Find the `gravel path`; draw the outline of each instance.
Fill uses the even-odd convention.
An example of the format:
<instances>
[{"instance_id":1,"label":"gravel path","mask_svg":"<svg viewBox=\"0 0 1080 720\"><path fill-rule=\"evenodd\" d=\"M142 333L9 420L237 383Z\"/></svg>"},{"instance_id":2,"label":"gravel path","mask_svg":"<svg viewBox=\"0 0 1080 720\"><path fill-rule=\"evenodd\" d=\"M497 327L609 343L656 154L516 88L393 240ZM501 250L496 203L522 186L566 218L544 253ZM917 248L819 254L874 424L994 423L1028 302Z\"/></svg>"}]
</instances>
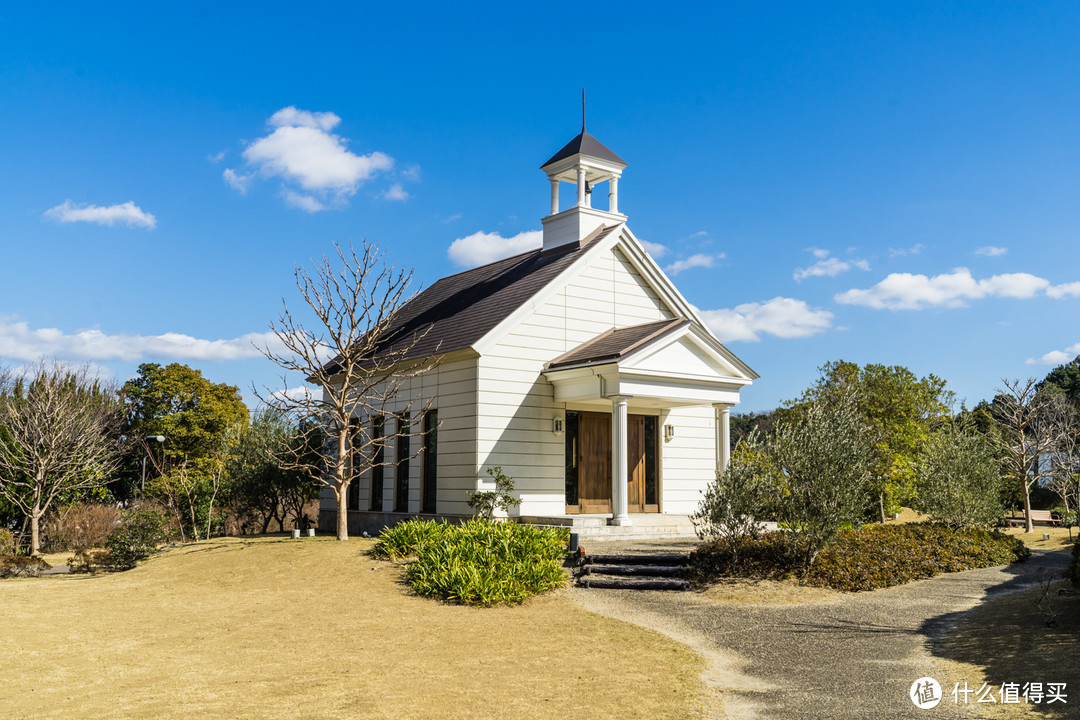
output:
<instances>
[{"instance_id":1,"label":"gravel path","mask_svg":"<svg viewBox=\"0 0 1080 720\"><path fill-rule=\"evenodd\" d=\"M729 720L850 720L861 718L880 720L918 717L921 712L907 699L910 686L917 678L935 675L936 663L929 649L936 638L944 637L959 613L972 608L985 598L1034 584L1042 567L1060 574L1070 559L1065 552L1034 551L1032 559L1023 564L955 573L878 591L838 595L825 601L789 606L754 605L719 602L699 593L574 589L570 595L587 609L657 630L693 647L710 662L703 680L719 691ZM685 550L693 546L693 541L592 543L587 549L590 553ZM947 698L926 717L947 718L977 718Z\"/></svg>"}]
</instances>

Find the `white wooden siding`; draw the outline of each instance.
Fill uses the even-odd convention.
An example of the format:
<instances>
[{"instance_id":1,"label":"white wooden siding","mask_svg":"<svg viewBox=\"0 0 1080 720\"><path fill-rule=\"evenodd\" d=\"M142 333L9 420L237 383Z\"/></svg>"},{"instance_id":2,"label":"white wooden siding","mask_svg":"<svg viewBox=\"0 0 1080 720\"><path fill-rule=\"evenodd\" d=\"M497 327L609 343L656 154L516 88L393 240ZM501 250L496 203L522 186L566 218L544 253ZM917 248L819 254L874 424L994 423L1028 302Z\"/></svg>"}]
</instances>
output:
<instances>
[{"instance_id":1,"label":"white wooden siding","mask_svg":"<svg viewBox=\"0 0 1080 720\"><path fill-rule=\"evenodd\" d=\"M618 249L597 256L593 264L529 316L478 361L477 474L481 487L489 487L487 468L499 466L514 479L518 496L523 500L520 515L562 515L565 511L564 478L564 436L552 433L552 420L563 415L563 405L553 400L553 387L541 375L545 363L611 328L635 325L673 317L673 313L664 305Z\"/></svg>"},{"instance_id":2,"label":"white wooden siding","mask_svg":"<svg viewBox=\"0 0 1080 720\"><path fill-rule=\"evenodd\" d=\"M675 434L671 440L661 440L663 504L663 512L673 514L688 514L696 511L702 492L715 477L716 457L715 440L715 409L711 406L694 406L671 409L662 421L673 426Z\"/></svg>"},{"instance_id":3,"label":"white wooden siding","mask_svg":"<svg viewBox=\"0 0 1080 720\"><path fill-rule=\"evenodd\" d=\"M387 405L385 429L388 442L384 452L382 512L393 512L396 483L397 445L394 437L397 427L393 414L410 406L413 435L410 439L409 484L409 513L420 513L422 501L423 462L421 429L423 411L429 404L439 415L437 473L436 512L443 514L469 514L465 491L475 489L476 447L476 414L477 362L475 357L442 364L403 384L397 399ZM371 474L368 468L352 481L359 484L360 509L366 512L369 508L371 490ZM331 490L325 489L320 497L323 509L336 509ZM363 418L362 422L370 424L371 418Z\"/></svg>"}]
</instances>

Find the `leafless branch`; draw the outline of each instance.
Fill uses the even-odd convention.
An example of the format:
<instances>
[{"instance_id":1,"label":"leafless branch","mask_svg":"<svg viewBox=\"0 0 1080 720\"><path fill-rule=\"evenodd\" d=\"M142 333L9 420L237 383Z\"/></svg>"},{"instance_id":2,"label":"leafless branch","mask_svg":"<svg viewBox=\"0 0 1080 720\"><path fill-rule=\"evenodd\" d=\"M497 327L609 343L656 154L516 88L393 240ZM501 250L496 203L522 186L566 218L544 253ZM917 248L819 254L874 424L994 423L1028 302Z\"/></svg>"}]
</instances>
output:
<instances>
[{"instance_id":1,"label":"leafless branch","mask_svg":"<svg viewBox=\"0 0 1080 720\"><path fill-rule=\"evenodd\" d=\"M335 245L335 258L322 257L311 269L295 269L296 289L316 320L311 328L295 316L285 301L277 319L270 327L282 349L260 348L264 355L284 370L283 383L287 389L289 373L299 373L320 392L294 398L270 391L256 392L263 402L277 407L294 419L302 438L295 452L284 460L285 468L304 471L333 489L338 505L338 538L347 539L346 509L347 491L352 478L350 459L370 458L375 445L385 440L373 437L368 422L352 422L384 414L392 402L396 412L408 412L418 398L401 392L406 383L432 369L438 361L430 355L414 357L417 346L426 336L431 326L410 327L402 321L402 311L412 298L410 291L411 272L386 264L383 254L372 244L365 241L360 249Z\"/></svg>"}]
</instances>

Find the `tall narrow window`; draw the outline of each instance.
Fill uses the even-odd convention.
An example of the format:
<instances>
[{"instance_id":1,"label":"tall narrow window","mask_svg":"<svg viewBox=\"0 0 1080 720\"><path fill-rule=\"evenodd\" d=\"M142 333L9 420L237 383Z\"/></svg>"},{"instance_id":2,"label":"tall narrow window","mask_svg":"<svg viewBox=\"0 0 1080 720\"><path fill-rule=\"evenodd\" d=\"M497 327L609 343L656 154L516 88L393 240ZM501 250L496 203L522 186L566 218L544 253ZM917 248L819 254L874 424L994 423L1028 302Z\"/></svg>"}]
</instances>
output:
<instances>
[{"instance_id":1,"label":"tall narrow window","mask_svg":"<svg viewBox=\"0 0 1080 720\"><path fill-rule=\"evenodd\" d=\"M377 416L373 420L372 429L371 491L370 504L370 511L383 511L384 445L384 428L385 422L383 416Z\"/></svg>"},{"instance_id":2,"label":"tall narrow window","mask_svg":"<svg viewBox=\"0 0 1080 720\"><path fill-rule=\"evenodd\" d=\"M437 479L438 415L437 410L430 410L424 414L423 425L423 460L422 513L436 513Z\"/></svg>"},{"instance_id":3,"label":"tall narrow window","mask_svg":"<svg viewBox=\"0 0 1080 720\"><path fill-rule=\"evenodd\" d=\"M658 418L654 416L645 416L644 421L644 450L645 476L644 501L646 506L658 506L658 485L657 481L658 469ZM655 511L646 508L646 511Z\"/></svg>"},{"instance_id":4,"label":"tall narrow window","mask_svg":"<svg viewBox=\"0 0 1080 720\"><path fill-rule=\"evenodd\" d=\"M359 473L358 468L360 459L355 447L359 430L359 419L353 417L349 424L348 447L348 462L350 482L348 493L348 509L355 512L360 510L360 500Z\"/></svg>"},{"instance_id":5,"label":"tall narrow window","mask_svg":"<svg viewBox=\"0 0 1080 720\"><path fill-rule=\"evenodd\" d=\"M569 411L565 415L565 505L574 506L578 505L578 467L577 463L578 455L578 413Z\"/></svg>"},{"instance_id":6,"label":"tall narrow window","mask_svg":"<svg viewBox=\"0 0 1080 720\"><path fill-rule=\"evenodd\" d=\"M397 418L396 468L395 477L396 482L394 512L408 512L409 474L410 444L410 413L401 413Z\"/></svg>"}]
</instances>

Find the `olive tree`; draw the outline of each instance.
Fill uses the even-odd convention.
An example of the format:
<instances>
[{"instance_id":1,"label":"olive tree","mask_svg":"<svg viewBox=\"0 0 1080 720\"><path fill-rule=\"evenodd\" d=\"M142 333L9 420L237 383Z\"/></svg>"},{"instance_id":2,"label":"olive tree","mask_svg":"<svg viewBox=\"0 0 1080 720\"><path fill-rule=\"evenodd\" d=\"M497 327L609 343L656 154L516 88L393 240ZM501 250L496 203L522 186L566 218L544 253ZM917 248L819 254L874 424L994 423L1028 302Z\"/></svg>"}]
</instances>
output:
<instances>
[{"instance_id":1,"label":"olive tree","mask_svg":"<svg viewBox=\"0 0 1080 720\"><path fill-rule=\"evenodd\" d=\"M722 540L730 550L733 565L738 563L741 549L747 540L757 536L762 527L761 519L774 481L774 472L768 460L761 437L755 429L743 440L738 443L724 472L718 473L716 479L707 487L697 510L690 518L701 540Z\"/></svg>"},{"instance_id":2,"label":"olive tree","mask_svg":"<svg viewBox=\"0 0 1080 720\"><path fill-rule=\"evenodd\" d=\"M968 423L958 418L930 436L916 465L918 484L916 508L937 521L953 527L976 526L988 528L995 526L1002 518L1001 490L1002 483L998 463L990 440Z\"/></svg>"},{"instance_id":3,"label":"olive tree","mask_svg":"<svg viewBox=\"0 0 1080 720\"><path fill-rule=\"evenodd\" d=\"M809 402L801 406L799 412L788 414L778 422L767 453L776 470L778 486L771 491L771 504L775 520L796 533L794 539L805 568L809 568L820 551L844 525L856 523L862 518L870 501L869 482L875 443L852 403L839 400L833 402Z\"/></svg>"}]
</instances>

